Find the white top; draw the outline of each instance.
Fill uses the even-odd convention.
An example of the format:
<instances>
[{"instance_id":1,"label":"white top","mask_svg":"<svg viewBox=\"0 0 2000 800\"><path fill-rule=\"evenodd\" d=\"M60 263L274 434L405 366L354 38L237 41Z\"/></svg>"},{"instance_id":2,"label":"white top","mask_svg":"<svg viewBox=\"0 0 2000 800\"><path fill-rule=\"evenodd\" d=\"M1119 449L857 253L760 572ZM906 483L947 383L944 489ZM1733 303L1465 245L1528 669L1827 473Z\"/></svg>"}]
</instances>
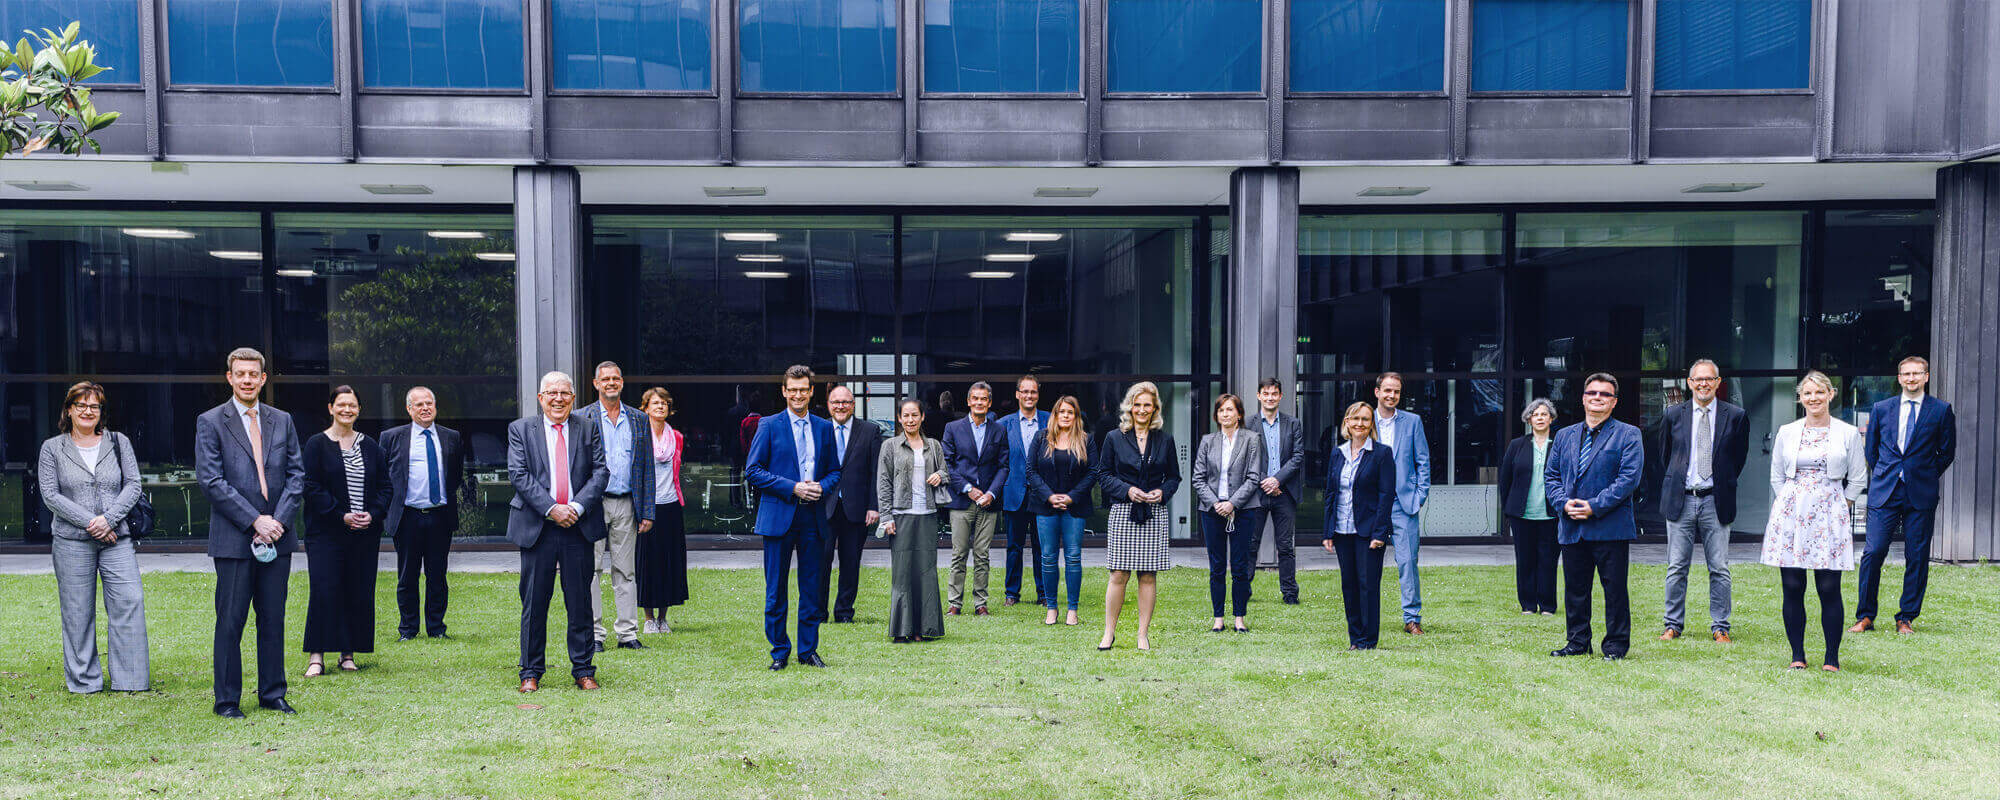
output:
<instances>
[{"instance_id":1,"label":"white top","mask_svg":"<svg viewBox=\"0 0 2000 800\"><path fill-rule=\"evenodd\" d=\"M1829 481L1844 484L1844 494L1850 500L1858 499L1867 489L1869 469L1860 432L1856 427L1834 417L1829 422L1829 437L1826 443L1826 474ZM1801 418L1781 427L1776 434L1771 454L1770 480L1774 492L1797 473L1800 440L1807 419Z\"/></svg>"},{"instance_id":2,"label":"white top","mask_svg":"<svg viewBox=\"0 0 2000 800\"><path fill-rule=\"evenodd\" d=\"M1235 487L1229 485L1229 477L1236 453L1238 440L1243 433L1239 426L1233 433L1224 432L1223 439L1223 448L1222 469L1217 478L1218 497L1225 500L1232 494Z\"/></svg>"},{"instance_id":3,"label":"white top","mask_svg":"<svg viewBox=\"0 0 2000 800\"><path fill-rule=\"evenodd\" d=\"M657 506L678 502L680 499L669 467L676 455L679 445L671 425L666 425L662 435L653 437L653 452L655 464L655 481L654 501Z\"/></svg>"},{"instance_id":4,"label":"white top","mask_svg":"<svg viewBox=\"0 0 2000 800\"><path fill-rule=\"evenodd\" d=\"M87 446L75 445L87 471L94 475L96 474L96 468L103 442L102 436L98 444Z\"/></svg>"},{"instance_id":5,"label":"white top","mask_svg":"<svg viewBox=\"0 0 2000 800\"><path fill-rule=\"evenodd\" d=\"M1690 458L1684 486L1691 491L1713 487L1713 467L1715 440L1715 419L1718 408L1716 400L1711 400L1707 406L1703 406L1699 401L1691 401L1691 418L1689 448ZM1708 430L1710 445L1710 477L1706 479L1699 478L1696 471L1698 466L1693 443L1699 439L1697 426L1705 426Z\"/></svg>"},{"instance_id":6,"label":"white top","mask_svg":"<svg viewBox=\"0 0 2000 800\"><path fill-rule=\"evenodd\" d=\"M548 485L553 497L557 482L554 456L559 450L567 456L566 443L576 435L576 417L572 414L563 424L562 437L563 443L559 446L555 423L544 413L543 420L543 427L546 448L549 455L548 462L549 468ZM584 508L574 498L581 487L570 485L569 490L570 499L567 505L579 515L584 514Z\"/></svg>"},{"instance_id":7,"label":"white top","mask_svg":"<svg viewBox=\"0 0 2000 800\"><path fill-rule=\"evenodd\" d=\"M913 449L912 490L912 502L909 514L927 514L933 511L929 497L928 473L922 474L917 473L926 465L927 445L922 449ZM904 440L898 444L907 447L909 442L905 436Z\"/></svg>"},{"instance_id":8,"label":"white top","mask_svg":"<svg viewBox=\"0 0 2000 800\"><path fill-rule=\"evenodd\" d=\"M1374 440L1365 441L1358 455L1352 452L1352 442L1340 445L1340 451L1345 459L1339 480L1335 524L1335 533L1348 534L1356 533L1353 506L1354 493L1353 486L1361 459L1372 447Z\"/></svg>"},{"instance_id":9,"label":"white top","mask_svg":"<svg viewBox=\"0 0 2000 800\"><path fill-rule=\"evenodd\" d=\"M1387 445L1394 445L1394 441L1398 414L1392 413L1388 418L1377 416L1375 421L1377 433L1376 440Z\"/></svg>"},{"instance_id":10,"label":"white top","mask_svg":"<svg viewBox=\"0 0 2000 800\"><path fill-rule=\"evenodd\" d=\"M786 434L793 437L798 461L799 475L798 480L802 482L814 480L815 450L816 444L812 430L810 414L804 415L792 414L789 410L785 413L787 425Z\"/></svg>"}]
</instances>

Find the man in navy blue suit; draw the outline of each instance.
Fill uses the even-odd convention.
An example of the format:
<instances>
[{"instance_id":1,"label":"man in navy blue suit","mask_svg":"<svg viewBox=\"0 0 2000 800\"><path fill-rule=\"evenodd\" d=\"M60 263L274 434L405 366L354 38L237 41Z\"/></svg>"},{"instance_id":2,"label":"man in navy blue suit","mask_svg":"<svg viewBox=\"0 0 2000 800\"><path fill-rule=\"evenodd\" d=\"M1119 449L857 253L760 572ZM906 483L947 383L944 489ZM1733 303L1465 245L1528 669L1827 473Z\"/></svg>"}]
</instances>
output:
<instances>
[{"instance_id":1,"label":"man in navy blue suit","mask_svg":"<svg viewBox=\"0 0 2000 800\"><path fill-rule=\"evenodd\" d=\"M1009 477L1009 441L1005 428L988 413L991 406L991 386L982 380L973 384L967 392L968 415L947 424L943 431L942 448L953 500L948 507L952 534L951 570L947 590L947 615L961 615L968 559L973 573L974 615L986 615L987 609L990 550L1002 504L1002 493Z\"/></svg>"},{"instance_id":2,"label":"man in navy blue suit","mask_svg":"<svg viewBox=\"0 0 2000 800\"><path fill-rule=\"evenodd\" d=\"M1601 581L1605 596L1607 630L1602 645L1605 660L1623 659L1629 650L1631 625L1627 584L1630 542L1638 536L1632 501L1642 476L1644 463L1642 435L1635 426L1610 418L1617 403L1618 382L1606 373L1594 373L1585 380L1583 393L1584 421L1565 427L1555 435L1546 458L1544 482L1549 505L1561 512L1558 521L1558 541L1562 549L1568 638L1565 646L1550 653L1555 657L1591 654L1590 598L1593 573Z\"/></svg>"},{"instance_id":3,"label":"man in navy blue suit","mask_svg":"<svg viewBox=\"0 0 2000 800\"><path fill-rule=\"evenodd\" d=\"M787 407L786 412L761 419L745 460L744 478L758 493L758 512L754 529L763 539L766 598L765 629L772 648L770 670L786 669L793 645L786 633L790 568L795 556L799 567L798 662L809 666L826 667L817 652L819 623L823 618L827 569L822 557L826 513L822 504L835 495L841 474L833 426L828 420L809 413L814 373L809 367L795 364L786 370L781 388Z\"/></svg>"},{"instance_id":4,"label":"man in navy blue suit","mask_svg":"<svg viewBox=\"0 0 2000 800\"><path fill-rule=\"evenodd\" d=\"M1031 503L1025 503L1029 492L1027 485L1028 454L1036 437L1048 427L1049 412L1038 410L1039 380L1029 374L1017 380L1015 394L1018 405L1017 411L1002 418L1000 424L1008 438L1008 472L1003 494L1003 509L1007 530L1005 605L1012 606L1019 602L1022 591L1023 550L1031 554L1039 552L1036 542L1037 515ZM1045 592L1041 571L1031 567L1034 578L1036 606L1042 605Z\"/></svg>"},{"instance_id":5,"label":"man in navy blue suit","mask_svg":"<svg viewBox=\"0 0 2000 800\"><path fill-rule=\"evenodd\" d=\"M1932 525L1939 496L1939 480L1955 458L1955 416L1949 404L1926 393L1929 376L1927 359L1912 355L1899 362L1898 380L1903 392L1872 406L1865 448L1871 468L1865 551L1860 566L1857 621L1849 630L1857 634L1874 628L1880 578L1892 535L1900 528L1905 540L1905 574L1899 610L1895 617L1897 634L1913 633L1913 620L1919 615L1927 583Z\"/></svg>"}]
</instances>

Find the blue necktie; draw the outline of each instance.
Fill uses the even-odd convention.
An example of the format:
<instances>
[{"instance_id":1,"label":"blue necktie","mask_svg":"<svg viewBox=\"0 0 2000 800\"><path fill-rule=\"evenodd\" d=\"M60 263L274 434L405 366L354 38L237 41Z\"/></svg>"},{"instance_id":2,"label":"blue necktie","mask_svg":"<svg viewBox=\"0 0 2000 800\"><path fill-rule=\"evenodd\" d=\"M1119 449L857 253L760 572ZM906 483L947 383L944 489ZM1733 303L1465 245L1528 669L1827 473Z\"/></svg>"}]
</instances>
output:
<instances>
[{"instance_id":1,"label":"blue necktie","mask_svg":"<svg viewBox=\"0 0 2000 800\"><path fill-rule=\"evenodd\" d=\"M1917 401L1907 399L1906 404L1908 408L1901 421L1901 430L1898 442L1898 451L1906 451L1916 418L1920 410Z\"/></svg>"},{"instance_id":2,"label":"blue necktie","mask_svg":"<svg viewBox=\"0 0 2000 800\"><path fill-rule=\"evenodd\" d=\"M810 480L812 476L811 460L810 456L807 436L808 428L808 420L800 419L795 421L795 447L800 469L799 480Z\"/></svg>"},{"instance_id":3,"label":"blue necktie","mask_svg":"<svg viewBox=\"0 0 2000 800\"><path fill-rule=\"evenodd\" d=\"M837 439L837 461L844 463L845 448L847 447L847 425L841 425L836 428L838 436Z\"/></svg>"},{"instance_id":4,"label":"blue necktie","mask_svg":"<svg viewBox=\"0 0 2000 800\"><path fill-rule=\"evenodd\" d=\"M422 431L426 440L425 444L427 459L429 485L429 502L434 506L441 506L444 502L442 494L442 481L440 471L440 460L431 429L426 429Z\"/></svg>"},{"instance_id":5,"label":"blue necktie","mask_svg":"<svg viewBox=\"0 0 2000 800\"><path fill-rule=\"evenodd\" d=\"M1594 446L1594 441L1597 434L1597 429L1586 429L1579 455L1577 473L1580 477L1588 469Z\"/></svg>"}]
</instances>

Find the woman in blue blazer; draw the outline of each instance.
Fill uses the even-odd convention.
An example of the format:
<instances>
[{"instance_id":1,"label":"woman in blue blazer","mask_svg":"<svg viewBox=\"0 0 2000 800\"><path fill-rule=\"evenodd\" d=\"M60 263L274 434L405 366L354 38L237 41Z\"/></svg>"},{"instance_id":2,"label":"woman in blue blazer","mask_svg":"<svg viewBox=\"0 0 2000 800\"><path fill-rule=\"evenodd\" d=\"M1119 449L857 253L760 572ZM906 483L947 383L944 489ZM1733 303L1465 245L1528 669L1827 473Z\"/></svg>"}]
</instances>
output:
<instances>
[{"instance_id":1,"label":"woman in blue blazer","mask_svg":"<svg viewBox=\"0 0 2000 800\"><path fill-rule=\"evenodd\" d=\"M1379 637L1381 613L1380 599L1383 556L1392 534L1391 510L1396 500L1395 463L1391 447L1374 442L1376 434L1373 408L1358 401L1347 408L1341 425L1347 441L1329 454L1325 483L1326 501L1323 548L1339 557L1344 607L1352 651L1375 649Z\"/></svg>"}]
</instances>

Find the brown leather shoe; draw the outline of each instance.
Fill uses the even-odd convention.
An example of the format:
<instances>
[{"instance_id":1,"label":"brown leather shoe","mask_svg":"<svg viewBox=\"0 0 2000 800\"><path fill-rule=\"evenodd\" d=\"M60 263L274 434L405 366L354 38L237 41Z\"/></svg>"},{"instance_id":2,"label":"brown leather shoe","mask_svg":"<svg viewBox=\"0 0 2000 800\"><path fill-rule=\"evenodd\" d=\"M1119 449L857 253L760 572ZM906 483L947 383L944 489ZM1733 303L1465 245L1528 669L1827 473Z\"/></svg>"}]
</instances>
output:
<instances>
[{"instance_id":1,"label":"brown leather shoe","mask_svg":"<svg viewBox=\"0 0 2000 800\"><path fill-rule=\"evenodd\" d=\"M534 678L526 678L521 681L519 688L519 692L524 693L532 693L538 691L539 687L538 679Z\"/></svg>"},{"instance_id":2,"label":"brown leather shoe","mask_svg":"<svg viewBox=\"0 0 2000 800\"><path fill-rule=\"evenodd\" d=\"M948 608L945 614L954 616L962 614L961 606L953 605Z\"/></svg>"},{"instance_id":3,"label":"brown leather shoe","mask_svg":"<svg viewBox=\"0 0 2000 800\"><path fill-rule=\"evenodd\" d=\"M1854 625L1849 628L1847 632L1852 633L1863 633L1874 629L1872 618L1863 617L1859 619Z\"/></svg>"},{"instance_id":4,"label":"brown leather shoe","mask_svg":"<svg viewBox=\"0 0 2000 800\"><path fill-rule=\"evenodd\" d=\"M596 690L600 688L598 683L590 676L586 676L575 679L575 684L578 689L588 691Z\"/></svg>"},{"instance_id":5,"label":"brown leather shoe","mask_svg":"<svg viewBox=\"0 0 2000 800\"><path fill-rule=\"evenodd\" d=\"M1425 634L1420 622L1409 622L1404 624L1404 630L1406 634L1419 635Z\"/></svg>"},{"instance_id":6,"label":"brown leather shoe","mask_svg":"<svg viewBox=\"0 0 2000 800\"><path fill-rule=\"evenodd\" d=\"M1896 633L1901 635L1914 633L1913 625L1911 621L1903 620L1896 621Z\"/></svg>"},{"instance_id":7,"label":"brown leather shoe","mask_svg":"<svg viewBox=\"0 0 2000 800\"><path fill-rule=\"evenodd\" d=\"M1723 644L1730 644L1734 642L1727 632L1716 630L1712 632L1712 641Z\"/></svg>"},{"instance_id":8,"label":"brown leather shoe","mask_svg":"<svg viewBox=\"0 0 2000 800\"><path fill-rule=\"evenodd\" d=\"M1666 628L1658 638L1660 641L1670 641L1681 638L1682 634L1679 630L1671 628Z\"/></svg>"}]
</instances>

